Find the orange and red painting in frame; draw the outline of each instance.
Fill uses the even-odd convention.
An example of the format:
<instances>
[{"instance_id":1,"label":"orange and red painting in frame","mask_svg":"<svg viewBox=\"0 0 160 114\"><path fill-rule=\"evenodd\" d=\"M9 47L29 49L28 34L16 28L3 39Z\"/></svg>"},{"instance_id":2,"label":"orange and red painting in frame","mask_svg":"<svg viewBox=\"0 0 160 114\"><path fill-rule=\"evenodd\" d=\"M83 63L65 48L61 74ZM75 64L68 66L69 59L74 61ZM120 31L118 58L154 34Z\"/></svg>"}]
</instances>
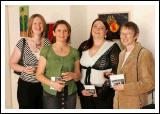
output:
<instances>
[{"instance_id":1,"label":"orange and red painting in frame","mask_svg":"<svg viewBox=\"0 0 160 114\"><path fill-rule=\"evenodd\" d=\"M129 21L129 13L111 13L109 14L98 14L98 17L108 24L109 26L109 30L107 34L107 37L110 37L110 39L120 39L120 28L122 24Z\"/></svg>"}]
</instances>

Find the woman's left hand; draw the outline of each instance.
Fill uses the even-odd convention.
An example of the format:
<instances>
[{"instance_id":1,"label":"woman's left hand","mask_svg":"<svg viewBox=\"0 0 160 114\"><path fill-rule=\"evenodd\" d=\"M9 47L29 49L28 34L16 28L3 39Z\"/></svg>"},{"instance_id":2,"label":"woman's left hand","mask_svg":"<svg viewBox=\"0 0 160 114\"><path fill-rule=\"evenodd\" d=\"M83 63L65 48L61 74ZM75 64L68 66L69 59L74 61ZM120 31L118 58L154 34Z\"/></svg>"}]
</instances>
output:
<instances>
[{"instance_id":1,"label":"woman's left hand","mask_svg":"<svg viewBox=\"0 0 160 114\"><path fill-rule=\"evenodd\" d=\"M73 79L74 79L74 75L76 75L72 72L64 72L66 73L62 73L62 79L65 81L69 81Z\"/></svg>"},{"instance_id":2,"label":"woman's left hand","mask_svg":"<svg viewBox=\"0 0 160 114\"><path fill-rule=\"evenodd\" d=\"M119 84L117 85L116 85L112 88L117 91L120 91L124 90L124 84Z\"/></svg>"}]
</instances>

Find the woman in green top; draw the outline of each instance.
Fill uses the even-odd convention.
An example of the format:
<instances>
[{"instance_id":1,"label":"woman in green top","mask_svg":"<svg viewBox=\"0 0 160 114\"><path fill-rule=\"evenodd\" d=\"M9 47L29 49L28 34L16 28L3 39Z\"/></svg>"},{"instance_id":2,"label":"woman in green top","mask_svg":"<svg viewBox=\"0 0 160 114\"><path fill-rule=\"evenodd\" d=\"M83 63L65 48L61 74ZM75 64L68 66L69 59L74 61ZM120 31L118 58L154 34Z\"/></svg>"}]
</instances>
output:
<instances>
[{"instance_id":1,"label":"woman in green top","mask_svg":"<svg viewBox=\"0 0 160 114\"><path fill-rule=\"evenodd\" d=\"M36 74L37 78L42 84L44 92L43 93L43 108L50 108L54 109L58 108L74 109L76 106L76 92L77 90L75 81L78 81L80 78L80 70L79 55L78 50L75 49L68 45L70 41L71 28L69 24L64 20L60 20L55 23L53 31L54 39L55 40L53 44L49 46L47 46L41 49L40 57L37 72Z\"/></svg>"}]
</instances>

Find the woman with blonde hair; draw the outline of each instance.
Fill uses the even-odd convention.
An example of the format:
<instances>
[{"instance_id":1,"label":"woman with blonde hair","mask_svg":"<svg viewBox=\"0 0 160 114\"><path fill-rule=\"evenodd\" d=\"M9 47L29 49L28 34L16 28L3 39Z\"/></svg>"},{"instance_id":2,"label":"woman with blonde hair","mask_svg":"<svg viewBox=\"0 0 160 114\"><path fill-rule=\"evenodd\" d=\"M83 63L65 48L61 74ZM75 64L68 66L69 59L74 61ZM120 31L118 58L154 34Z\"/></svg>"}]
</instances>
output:
<instances>
[{"instance_id":1,"label":"woman with blonde hair","mask_svg":"<svg viewBox=\"0 0 160 114\"><path fill-rule=\"evenodd\" d=\"M18 84L17 97L19 105L19 108L26 109L33 109L42 108L42 88L41 83L37 80L35 75L37 66L39 59L40 55L40 49L44 46L45 46L49 45L49 41L45 38L44 39L46 23L42 15L38 14L34 14L30 17L28 25L28 37L26 38L21 38L16 45L16 46L10 58L10 65L13 70L19 72L21 72L20 76L18 80ZM19 65L18 62L22 57L23 65Z\"/></svg>"}]
</instances>

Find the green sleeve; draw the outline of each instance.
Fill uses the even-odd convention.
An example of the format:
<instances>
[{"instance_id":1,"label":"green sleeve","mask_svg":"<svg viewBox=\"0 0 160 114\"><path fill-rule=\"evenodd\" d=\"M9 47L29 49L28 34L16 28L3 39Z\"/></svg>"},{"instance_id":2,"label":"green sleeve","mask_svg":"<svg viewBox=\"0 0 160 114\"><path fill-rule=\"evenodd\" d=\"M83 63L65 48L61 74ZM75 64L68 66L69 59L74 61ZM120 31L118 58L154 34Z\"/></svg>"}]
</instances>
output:
<instances>
[{"instance_id":1,"label":"green sleeve","mask_svg":"<svg viewBox=\"0 0 160 114\"><path fill-rule=\"evenodd\" d=\"M80 57L79 53L77 49L74 49L74 55L75 61L79 60L80 58Z\"/></svg>"},{"instance_id":2,"label":"green sleeve","mask_svg":"<svg viewBox=\"0 0 160 114\"><path fill-rule=\"evenodd\" d=\"M42 48L40 52L40 56L44 56L42 57L47 58L47 54L49 50L49 46L46 46Z\"/></svg>"}]
</instances>

